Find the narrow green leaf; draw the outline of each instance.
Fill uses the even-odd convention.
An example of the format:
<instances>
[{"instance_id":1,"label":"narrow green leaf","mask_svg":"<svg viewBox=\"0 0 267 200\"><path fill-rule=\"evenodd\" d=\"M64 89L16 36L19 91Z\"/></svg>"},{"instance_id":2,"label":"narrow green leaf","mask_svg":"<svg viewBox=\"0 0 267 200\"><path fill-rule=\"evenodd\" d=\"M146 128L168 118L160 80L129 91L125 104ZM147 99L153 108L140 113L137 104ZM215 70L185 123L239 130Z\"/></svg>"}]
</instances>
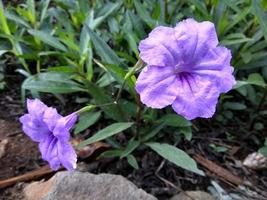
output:
<instances>
[{"instance_id":1,"label":"narrow green leaf","mask_svg":"<svg viewBox=\"0 0 267 200\"><path fill-rule=\"evenodd\" d=\"M147 141L152 138L156 136L162 129L166 124L167 123L162 122L162 123L155 128L154 128L143 136L142 139L142 141Z\"/></svg>"},{"instance_id":2,"label":"narrow green leaf","mask_svg":"<svg viewBox=\"0 0 267 200\"><path fill-rule=\"evenodd\" d=\"M11 35L10 31L6 18L4 10L4 6L3 5L2 0L0 0L0 20L2 28L5 34L10 35Z\"/></svg>"},{"instance_id":3,"label":"narrow green leaf","mask_svg":"<svg viewBox=\"0 0 267 200\"><path fill-rule=\"evenodd\" d=\"M96 123L100 117L101 116L101 112L84 112L86 113L82 113L79 118L79 122L76 125L74 130L74 134L77 134L83 131L88 128L92 125Z\"/></svg>"},{"instance_id":4,"label":"narrow green leaf","mask_svg":"<svg viewBox=\"0 0 267 200\"><path fill-rule=\"evenodd\" d=\"M199 170L196 163L188 154L174 146L168 145L170 144L151 143L146 143L147 147L148 145L152 150L156 151L159 155L178 166L182 168L198 174L200 175L204 175L203 171Z\"/></svg>"},{"instance_id":5,"label":"narrow green leaf","mask_svg":"<svg viewBox=\"0 0 267 200\"><path fill-rule=\"evenodd\" d=\"M122 153L120 157L121 158L125 157L127 156L135 150L140 144L140 142L136 140L130 140L127 145L125 149Z\"/></svg>"},{"instance_id":6,"label":"narrow green leaf","mask_svg":"<svg viewBox=\"0 0 267 200\"><path fill-rule=\"evenodd\" d=\"M47 10L50 2L50 0L43 0L42 3L42 9L40 19L40 23L42 23L45 18L47 14Z\"/></svg>"},{"instance_id":7,"label":"narrow green leaf","mask_svg":"<svg viewBox=\"0 0 267 200\"><path fill-rule=\"evenodd\" d=\"M267 43L267 22L266 24L267 18L267 14L265 13L264 12L262 8L260 2L261 4L260 0L253 0L252 2L253 12L255 16L256 16L258 20L262 31L264 35L265 40Z\"/></svg>"},{"instance_id":8,"label":"narrow green leaf","mask_svg":"<svg viewBox=\"0 0 267 200\"><path fill-rule=\"evenodd\" d=\"M96 103L96 104L100 105L113 102L114 100L110 97L111 96L106 94L105 90L97 86L93 83L89 81L85 82L85 86L86 85L91 96L95 99ZM119 104L111 104L113 105L100 107L105 113L108 116L113 119L117 121L124 121L126 120L122 108Z\"/></svg>"},{"instance_id":9,"label":"narrow green leaf","mask_svg":"<svg viewBox=\"0 0 267 200\"><path fill-rule=\"evenodd\" d=\"M153 28L157 25L157 21L153 20L150 15L148 11L146 9L141 3L139 0L135 0L133 1L136 9L136 11L142 20L149 26L151 27L149 28Z\"/></svg>"},{"instance_id":10,"label":"narrow green leaf","mask_svg":"<svg viewBox=\"0 0 267 200\"><path fill-rule=\"evenodd\" d=\"M95 33L88 27L87 26L87 30L89 34L95 48L97 53L105 63L113 64L116 65L120 65L121 63L120 59L119 58L115 53L105 42L105 41Z\"/></svg>"},{"instance_id":11,"label":"narrow green leaf","mask_svg":"<svg viewBox=\"0 0 267 200\"><path fill-rule=\"evenodd\" d=\"M252 73L252 75L251 73L246 81L237 81L236 86L235 84L234 89L237 89L243 86L251 84L251 85L255 85L263 87L266 87L266 84L262 76L258 73Z\"/></svg>"},{"instance_id":12,"label":"narrow green leaf","mask_svg":"<svg viewBox=\"0 0 267 200\"><path fill-rule=\"evenodd\" d=\"M42 73L28 77L29 78L25 79L22 85L22 89L33 90L40 92L59 93L69 93L81 91L85 91L85 89L81 88L80 85L71 80L69 74L52 72L45 72L47 73Z\"/></svg>"},{"instance_id":13,"label":"narrow green leaf","mask_svg":"<svg viewBox=\"0 0 267 200\"><path fill-rule=\"evenodd\" d=\"M107 3L102 9L99 13L102 14L102 13L104 14L100 16L93 20L93 22L89 24L89 27L93 30L99 26L104 20L116 11L120 7L122 3L121 2L117 2L115 3Z\"/></svg>"},{"instance_id":14,"label":"narrow green leaf","mask_svg":"<svg viewBox=\"0 0 267 200\"><path fill-rule=\"evenodd\" d=\"M113 157L118 157L122 154L123 150L119 149L114 149L116 150L109 150L102 153L101 153L99 157L104 157L108 158Z\"/></svg>"},{"instance_id":15,"label":"narrow green leaf","mask_svg":"<svg viewBox=\"0 0 267 200\"><path fill-rule=\"evenodd\" d=\"M265 146L261 148L257 151L260 153L266 157L267 157L267 146Z\"/></svg>"},{"instance_id":16,"label":"narrow green leaf","mask_svg":"<svg viewBox=\"0 0 267 200\"><path fill-rule=\"evenodd\" d=\"M236 110L245 110L247 107L245 104L237 102L227 102L226 103L225 102L223 106L225 109Z\"/></svg>"},{"instance_id":17,"label":"narrow green leaf","mask_svg":"<svg viewBox=\"0 0 267 200\"><path fill-rule=\"evenodd\" d=\"M257 73L253 73L249 75L247 82L249 82L251 84L260 86L265 87L266 85L266 84L262 76L260 75L262 74Z\"/></svg>"},{"instance_id":18,"label":"narrow green leaf","mask_svg":"<svg viewBox=\"0 0 267 200\"><path fill-rule=\"evenodd\" d=\"M134 169L138 170L139 168L138 162L137 162L136 158L132 155L131 154L127 156L127 161Z\"/></svg>"},{"instance_id":19,"label":"narrow green leaf","mask_svg":"<svg viewBox=\"0 0 267 200\"><path fill-rule=\"evenodd\" d=\"M30 25L24 20L15 14L11 13L7 11L5 13L6 18L13 21L18 24L21 25L25 26L26 28L30 28Z\"/></svg>"},{"instance_id":20,"label":"narrow green leaf","mask_svg":"<svg viewBox=\"0 0 267 200\"><path fill-rule=\"evenodd\" d=\"M179 115L175 114L167 114L163 116L159 121L162 122L166 122L164 123L168 126L179 127L187 127L192 125L192 123L188 120L187 120L183 117Z\"/></svg>"},{"instance_id":21,"label":"narrow green leaf","mask_svg":"<svg viewBox=\"0 0 267 200\"><path fill-rule=\"evenodd\" d=\"M67 51L66 47L56 38L47 33L43 31L36 30L30 29L32 30L28 30L29 33L34 36L38 38L45 43L55 48L63 51Z\"/></svg>"},{"instance_id":22,"label":"narrow green leaf","mask_svg":"<svg viewBox=\"0 0 267 200\"><path fill-rule=\"evenodd\" d=\"M192 4L206 17L204 18L209 18L209 14L205 4L203 1L195 0L188 0L190 6L190 4Z\"/></svg>"},{"instance_id":23,"label":"narrow green leaf","mask_svg":"<svg viewBox=\"0 0 267 200\"><path fill-rule=\"evenodd\" d=\"M120 123L115 123L101 130L95 134L91 137L85 140L78 145L78 147L82 147L89 144L105 139L121 132L129 128L133 125L133 123L125 122L118 122Z\"/></svg>"}]
</instances>

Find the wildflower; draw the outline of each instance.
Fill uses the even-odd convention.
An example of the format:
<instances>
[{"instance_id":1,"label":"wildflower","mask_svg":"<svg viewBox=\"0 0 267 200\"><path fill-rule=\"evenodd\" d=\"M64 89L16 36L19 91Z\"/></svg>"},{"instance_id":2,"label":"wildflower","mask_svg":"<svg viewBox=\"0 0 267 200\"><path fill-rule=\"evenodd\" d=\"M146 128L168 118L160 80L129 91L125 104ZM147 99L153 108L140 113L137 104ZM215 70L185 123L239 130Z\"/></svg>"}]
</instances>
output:
<instances>
[{"instance_id":1,"label":"wildflower","mask_svg":"<svg viewBox=\"0 0 267 200\"><path fill-rule=\"evenodd\" d=\"M147 65L142 71L139 76L136 85L136 90L140 95L141 101L149 107L161 109L169 105L179 114L190 120L197 117L210 118L214 114L219 95L230 90L235 83L233 72L233 68L230 64L231 56L231 52L227 48L218 45L218 41L214 25L210 22L206 21L200 23L192 19L187 19L178 23L174 28L159 26L152 31L147 38L141 41L139 45L140 57Z\"/></svg>"},{"instance_id":2,"label":"wildflower","mask_svg":"<svg viewBox=\"0 0 267 200\"><path fill-rule=\"evenodd\" d=\"M39 148L43 159L49 162L50 166L53 170L58 170L61 164L68 170L72 170L76 168L77 156L74 149L69 142L70 136L69 132L75 123L77 119L77 114L73 113L65 117L58 114L56 108L48 107L38 99L33 99L35 100L28 99L27 104L28 114L25 114L19 119L23 126L23 131L34 141L39 143Z\"/></svg>"}]
</instances>

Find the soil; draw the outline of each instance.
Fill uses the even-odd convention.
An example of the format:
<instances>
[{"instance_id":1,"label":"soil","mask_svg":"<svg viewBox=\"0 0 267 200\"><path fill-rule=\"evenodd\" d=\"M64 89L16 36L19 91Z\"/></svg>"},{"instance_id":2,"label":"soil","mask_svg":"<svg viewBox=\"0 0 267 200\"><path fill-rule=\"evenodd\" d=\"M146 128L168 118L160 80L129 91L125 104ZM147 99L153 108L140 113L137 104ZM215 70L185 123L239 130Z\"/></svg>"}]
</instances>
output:
<instances>
[{"instance_id":1,"label":"soil","mask_svg":"<svg viewBox=\"0 0 267 200\"><path fill-rule=\"evenodd\" d=\"M129 166L125 159L105 159L94 162L83 161L81 164L86 165L85 169L93 173L105 173L120 174L126 177L138 186L160 199L167 199L176 194L181 190L206 190L211 185L211 181L216 181L227 192L234 192L244 199L251 199L248 189L242 190L230 184L227 184L215 175L202 168L207 173L206 177L196 175L176 167L172 164L163 160L152 151L146 150L135 154L140 167L138 171ZM193 122L195 127L193 140L189 142L185 140L179 143L179 147L185 150L192 155L198 153L236 175L237 176L249 181L255 186L250 190L262 194L267 188L267 172L247 169L242 166L241 161L250 153L257 150L261 145L258 141L240 128L240 126L246 127L247 121L246 120L235 123L230 121L226 126L220 125L217 121L201 120ZM0 180L2 180L23 174L39 168L46 164L40 157L37 144L27 138L22 131L18 119L24 112L24 107L21 100L20 93L20 86L23 79L17 75L12 74L7 76L7 86L5 90L0 92L0 156L1 163L0 168ZM0 190L0 200L23 199L22 190L25 184L23 182L16 185ZM56 106L64 114L76 109L74 104L69 102L74 102L71 96L65 96L67 106L66 110L55 98L46 95L45 103ZM224 153L217 152L209 145L211 144L227 147L228 151ZM236 133L230 140L225 132ZM266 137L264 129L257 137L262 138ZM1 148L5 151L1 155ZM254 199L265 199L263 198L251 198Z\"/></svg>"}]
</instances>

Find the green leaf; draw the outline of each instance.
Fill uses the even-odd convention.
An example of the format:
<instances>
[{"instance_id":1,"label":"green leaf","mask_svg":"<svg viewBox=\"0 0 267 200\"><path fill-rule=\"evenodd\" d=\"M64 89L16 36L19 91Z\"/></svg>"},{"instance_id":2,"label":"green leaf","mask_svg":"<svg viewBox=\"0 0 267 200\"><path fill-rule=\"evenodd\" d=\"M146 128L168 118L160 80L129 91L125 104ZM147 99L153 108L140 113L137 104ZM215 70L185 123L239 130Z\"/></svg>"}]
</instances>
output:
<instances>
[{"instance_id":1,"label":"green leaf","mask_svg":"<svg viewBox=\"0 0 267 200\"><path fill-rule=\"evenodd\" d=\"M99 26L103 21L113 13L120 7L122 3L121 2L117 3L119 2L115 3L108 3L101 9L103 10L99 10L101 11L99 12L104 14L100 16L93 20L89 25L89 27L93 30Z\"/></svg>"},{"instance_id":2,"label":"green leaf","mask_svg":"<svg viewBox=\"0 0 267 200\"><path fill-rule=\"evenodd\" d=\"M147 147L148 145L152 150L156 151L159 155L178 166L182 168L198 174L200 175L204 175L203 171L199 170L196 163L188 154L174 146L168 145L170 144L151 143L146 143Z\"/></svg>"},{"instance_id":3,"label":"green leaf","mask_svg":"<svg viewBox=\"0 0 267 200\"><path fill-rule=\"evenodd\" d=\"M185 136L185 140L186 138L189 142L192 138L192 131L191 127L181 127L180 130L181 128L180 132Z\"/></svg>"},{"instance_id":4,"label":"green leaf","mask_svg":"<svg viewBox=\"0 0 267 200\"><path fill-rule=\"evenodd\" d=\"M129 128L133 125L133 123L125 122L118 122L120 123L115 123L101 130L95 134L91 137L85 140L78 145L78 147L82 147L89 144L105 139L121 132Z\"/></svg>"},{"instance_id":5,"label":"green leaf","mask_svg":"<svg viewBox=\"0 0 267 200\"><path fill-rule=\"evenodd\" d=\"M128 155L127 157L127 161L134 169L138 170L139 168L138 162L137 162L136 158L132 155Z\"/></svg>"},{"instance_id":6,"label":"green leaf","mask_svg":"<svg viewBox=\"0 0 267 200\"><path fill-rule=\"evenodd\" d=\"M245 110L247 107L245 104L237 102L227 102L226 103L225 102L223 106L225 109L236 110Z\"/></svg>"},{"instance_id":7,"label":"green leaf","mask_svg":"<svg viewBox=\"0 0 267 200\"><path fill-rule=\"evenodd\" d=\"M175 114L167 114L163 116L159 121L162 122L166 122L164 123L168 126L177 127L187 127L192 125L192 123L188 120L187 120L183 117L179 115Z\"/></svg>"},{"instance_id":8,"label":"green leaf","mask_svg":"<svg viewBox=\"0 0 267 200\"><path fill-rule=\"evenodd\" d=\"M263 147L258 150L259 152L260 153L266 157L267 157L267 146L265 146Z\"/></svg>"},{"instance_id":9,"label":"green leaf","mask_svg":"<svg viewBox=\"0 0 267 200\"><path fill-rule=\"evenodd\" d=\"M127 145L125 149L122 153L120 157L121 158L125 157L127 156L135 150L140 144L140 142L136 140L130 140Z\"/></svg>"},{"instance_id":10,"label":"green leaf","mask_svg":"<svg viewBox=\"0 0 267 200\"><path fill-rule=\"evenodd\" d=\"M13 21L18 24L25 26L27 28L31 28L29 24L24 20L18 16L14 14L7 11L5 13L6 18Z\"/></svg>"},{"instance_id":11,"label":"green leaf","mask_svg":"<svg viewBox=\"0 0 267 200\"><path fill-rule=\"evenodd\" d=\"M167 123L163 122L155 128L152 129L152 130L145 134L144 135L141 140L143 141L147 141L152 138L156 136L162 129L166 124Z\"/></svg>"},{"instance_id":12,"label":"green leaf","mask_svg":"<svg viewBox=\"0 0 267 200\"><path fill-rule=\"evenodd\" d=\"M35 5L35 1L33 0L27 0L26 2L28 10L28 17L32 24L35 24L36 20Z\"/></svg>"},{"instance_id":13,"label":"green leaf","mask_svg":"<svg viewBox=\"0 0 267 200\"><path fill-rule=\"evenodd\" d=\"M157 25L157 21L153 20L150 15L150 14L140 2L139 0L135 0L133 1L137 12L141 19L149 26L151 27L149 28L153 28Z\"/></svg>"},{"instance_id":14,"label":"green leaf","mask_svg":"<svg viewBox=\"0 0 267 200\"><path fill-rule=\"evenodd\" d=\"M116 65L120 65L121 63L120 59L119 58L115 53L105 42L105 41L95 33L87 26L87 30L89 34L95 48L97 53L105 63L113 64Z\"/></svg>"},{"instance_id":15,"label":"green leaf","mask_svg":"<svg viewBox=\"0 0 267 200\"><path fill-rule=\"evenodd\" d=\"M32 30L28 30L29 33L34 36L38 38L45 43L53 47L62 51L67 51L66 47L56 38L50 35L50 34L43 31L36 30L30 29Z\"/></svg>"},{"instance_id":16,"label":"green leaf","mask_svg":"<svg viewBox=\"0 0 267 200\"><path fill-rule=\"evenodd\" d=\"M92 125L96 123L100 117L101 116L101 112L84 112L86 113L82 113L79 118L79 122L76 125L74 130L74 134L77 134L83 131L88 128Z\"/></svg>"},{"instance_id":17,"label":"green leaf","mask_svg":"<svg viewBox=\"0 0 267 200\"><path fill-rule=\"evenodd\" d=\"M205 17L205 18L209 18L209 14L206 7L205 3L203 1L195 0L188 0L189 3L194 5Z\"/></svg>"},{"instance_id":18,"label":"green leaf","mask_svg":"<svg viewBox=\"0 0 267 200\"><path fill-rule=\"evenodd\" d=\"M91 96L95 99L96 103L96 104L101 105L108 103L110 103L114 101L109 95L107 95L103 89L95 85L94 83L88 81L84 83L86 85ZM113 119L117 121L125 121L125 115L122 109L121 105L117 104L111 104L113 105L100 107L105 113L108 116Z\"/></svg>"},{"instance_id":19,"label":"green leaf","mask_svg":"<svg viewBox=\"0 0 267 200\"><path fill-rule=\"evenodd\" d=\"M43 0L42 3L42 8L40 18L40 23L42 23L45 18L47 14L48 7L50 2L50 0Z\"/></svg>"},{"instance_id":20,"label":"green leaf","mask_svg":"<svg viewBox=\"0 0 267 200\"><path fill-rule=\"evenodd\" d=\"M7 22L6 17L4 13L4 7L2 1L3 0L0 0L0 20L2 28L5 34L10 35L11 35L9 27Z\"/></svg>"},{"instance_id":21,"label":"green leaf","mask_svg":"<svg viewBox=\"0 0 267 200\"><path fill-rule=\"evenodd\" d=\"M63 73L49 72L45 72L47 73L42 73L28 77L29 78L25 79L22 85L22 89L33 90L40 92L59 93L69 93L81 91L86 91L86 90L80 87L80 85L71 80L69 74Z\"/></svg>"},{"instance_id":22,"label":"green leaf","mask_svg":"<svg viewBox=\"0 0 267 200\"><path fill-rule=\"evenodd\" d=\"M247 82L250 84L256 85L264 87L266 86L266 84L263 78L260 74L257 73L253 73L249 75Z\"/></svg>"},{"instance_id":23,"label":"green leaf","mask_svg":"<svg viewBox=\"0 0 267 200\"><path fill-rule=\"evenodd\" d=\"M266 87L266 83L265 83L264 79L261 74L257 73L253 73L249 75L247 80L245 81L237 81L236 86L235 84L234 89L237 89L243 86L251 84L251 85L255 85L263 87Z\"/></svg>"},{"instance_id":24,"label":"green leaf","mask_svg":"<svg viewBox=\"0 0 267 200\"><path fill-rule=\"evenodd\" d=\"M264 12L260 4L260 1L258 0L253 0L252 3L253 12L255 16L256 16L258 20L262 31L266 42L267 42L267 23L266 25L267 18L267 14L265 13Z\"/></svg>"},{"instance_id":25,"label":"green leaf","mask_svg":"<svg viewBox=\"0 0 267 200\"><path fill-rule=\"evenodd\" d=\"M99 157L109 157L107 158L114 157L118 157L122 154L123 150L119 149L114 149L116 150L109 150L102 153L101 153Z\"/></svg>"}]
</instances>

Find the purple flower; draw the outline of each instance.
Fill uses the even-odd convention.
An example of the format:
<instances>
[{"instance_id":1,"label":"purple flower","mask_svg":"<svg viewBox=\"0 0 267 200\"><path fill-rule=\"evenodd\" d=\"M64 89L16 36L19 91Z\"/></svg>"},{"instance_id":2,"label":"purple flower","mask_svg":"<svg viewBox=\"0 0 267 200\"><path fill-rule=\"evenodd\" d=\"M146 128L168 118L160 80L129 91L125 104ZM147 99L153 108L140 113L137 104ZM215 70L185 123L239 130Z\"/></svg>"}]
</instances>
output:
<instances>
[{"instance_id":1,"label":"purple flower","mask_svg":"<svg viewBox=\"0 0 267 200\"><path fill-rule=\"evenodd\" d=\"M213 23L206 21L199 23L192 19L188 19L180 22L173 28L161 26L154 29L149 35L150 36L139 43L140 57L147 65L142 71L139 76L136 85L136 90L140 95L141 101L149 107L161 109L169 105L179 114L190 120L197 117L210 118L214 114L217 101L220 94L229 91L235 83L233 72L233 68L230 64L231 56L231 52L226 48L218 45L218 41L214 25Z\"/></svg>"},{"instance_id":2,"label":"purple flower","mask_svg":"<svg viewBox=\"0 0 267 200\"><path fill-rule=\"evenodd\" d=\"M51 107L48 107L38 99L31 100L27 98L27 104L28 114L25 114L19 119L23 126L23 131L34 141L39 143L39 147L43 159L49 162L50 166L53 170L58 170L61 164L68 170L72 170L76 168L77 156L74 149L69 142L70 136L69 132L75 123L77 119L77 114L73 113L65 117L63 117L57 113L57 110Z\"/></svg>"}]
</instances>

